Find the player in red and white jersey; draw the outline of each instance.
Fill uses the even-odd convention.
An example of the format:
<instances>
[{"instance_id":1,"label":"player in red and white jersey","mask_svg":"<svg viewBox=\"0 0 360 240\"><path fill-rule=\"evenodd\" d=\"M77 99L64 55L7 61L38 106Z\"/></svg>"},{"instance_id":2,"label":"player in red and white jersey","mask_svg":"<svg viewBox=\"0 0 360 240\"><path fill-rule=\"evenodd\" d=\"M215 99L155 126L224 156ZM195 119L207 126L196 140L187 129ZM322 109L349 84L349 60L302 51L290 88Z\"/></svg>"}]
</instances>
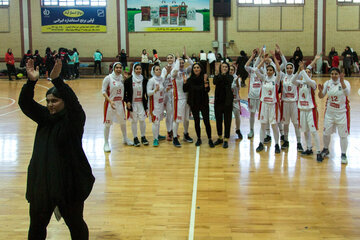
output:
<instances>
[{"instance_id":1,"label":"player in red and white jersey","mask_svg":"<svg viewBox=\"0 0 360 240\"><path fill-rule=\"evenodd\" d=\"M173 79L173 103L174 107L173 130L173 144L177 147L182 147L178 139L178 131L179 123L183 121L184 131L184 138L187 142L192 143L193 139L189 135L188 131L189 125L190 108L187 102L187 94L183 90L184 79L186 80L191 72L193 62L186 54L185 47L184 50L184 55L190 65L186 69L184 66L185 60L179 57L179 54L176 61L174 69L170 72Z\"/></svg>"},{"instance_id":2,"label":"player in red and white jersey","mask_svg":"<svg viewBox=\"0 0 360 240\"><path fill-rule=\"evenodd\" d=\"M301 143L301 135L299 130L298 121L298 109L297 105L298 97L298 87L293 84L293 78L296 79L298 78L298 74L294 74L294 69L295 69L293 64L289 62L286 65L286 74L281 73L281 106L280 110L281 120L284 125L284 141L281 147L283 149L287 149L289 146L288 136L290 120L293 124L297 140L297 150L302 153L303 149Z\"/></svg>"},{"instance_id":3,"label":"player in red and white jersey","mask_svg":"<svg viewBox=\"0 0 360 240\"><path fill-rule=\"evenodd\" d=\"M165 89L164 96L164 105L166 113L166 120L167 136L167 140L171 142L173 135L172 127L173 129L173 80L171 76L171 71L173 70L175 66L174 61L175 61L175 57L172 53L167 56L167 63L168 63L162 70L161 76L164 80L164 85Z\"/></svg>"},{"instance_id":4,"label":"player in red and white jersey","mask_svg":"<svg viewBox=\"0 0 360 240\"><path fill-rule=\"evenodd\" d=\"M124 77L122 74L122 66L120 62L113 63L113 72L104 78L102 86L102 93L105 98L104 107L104 141L105 139L104 150L106 152L110 152L109 139L110 127L114 121L120 123L122 133L124 139L124 143L130 145L134 144L127 138L126 123L126 118L124 100Z\"/></svg>"},{"instance_id":5,"label":"player in red and white jersey","mask_svg":"<svg viewBox=\"0 0 360 240\"><path fill-rule=\"evenodd\" d=\"M350 132L350 107L348 97L350 93L350 83L346 80L344 80L344 74L339 72L341 71L337 68L332 68L330 71L331 76L330 80L326 81L324 85L319 84L319 92L318 94L319 98L323 98L328 95L326 106L325 116L324 123L324 129L323 136L324 148L321 153L323 157L329 155L329 145L331 138L331 134L335 132L337 127L340 138L341 153L341 161L343 164L347 164L347 159L346 154L348 143L347 137Z\"/></svg>"},{"instance_id":6,"label":"player in red and white jersey","mask_svg":"<svg viewBox=\"0 0 360 240\"><path fill-rule=\"evenodd\" d=\"M311 79L312 75L312 68L320 57L317 55L309 66L305 69L304 63L300 61L298 70L301 81L294 78L292 79L293 84L299 87L298 101L299 117L300 131L304 132L305 140L307 145L307 149L300 154L305 155L309 155L313 154L312 148L311 135L314 139L317 153L317 161L320 162L324 159L323 158L320 153L320 142L318 132L318 115L317 106L315 100L315 91L317 86L315 81Z\"/></svg>"},{"instance_id":7,"label":"player in red and white jersey","mask_svg":"<svg viewBox=\"0 0 360 240\"><path fill-rule=\"evenodd\" d=\"M153 77L148 81L147 86L147 93L149 97L149 112L150 120L153 124L152 127L154 141L153 139L153 146L156 147L159 145L159 136L160 122L164 116L164 100L165 96L164 80L161 74L161 70L160 66L156 65L152 68L151 74Z\"/></svg>"},{"instance_id":8,"label":"player in red and white jersey","mask_svg":"<svg viewBox=\"0 0 360 240\"><path fill-rule=\"evenodd\" d=\"M267 71L266 75L261 73L260 70L265 62L269 60L268 56L262 59L256 71L256 75L259 77L262 82L261 92L260 96L259 119L261 123L260 140L259 145L256 150L258 153L264 149L264 142L265 132L267 125L271 125L275 141L275 153L280 153L279 140L279 133L277 124L279 120L279 105L278 92L280 80L280 67L276 58L274 57L275 62L276 66L276 70L272 65L268 65L266 69ZM274 52L272 50L271 53L274 56Z\"/></svg>"},{"instance_id":9,"label":"player in red and white jersey","mask_svg":"<svg viewBox=\"0 0 360 240\"><path fill-rule=\"evenodd\" d=\"M240 97L239 93L241 84L241 78L236 75L236 69L235 65L231 65L230 68L230 75L232 75L234 79L232 84L231 87L234 97L233 102L233 106L232 110L235 117L236 128L235 131L238 137L238 139L242 140L244 138L243 137L240 130L241 118L240 120L241 110L241 106Z\"/></svg>"},{"instance_id":10,"label":"player in red and white jersey","mask_svg":"<svg viewBox=\"0 0 360 240\"><path fill-rule=\"evenodd\" d=\"M250 66L251 61L252 62L256 55L256 50L254 50L252 55L249 59L245 65L245 69L249 74L249 79L248 96L248 106L250 114L250 131L248 135L249 139L253 137L254 135L254 131L255 115L259 108L260 102L260 95L262 82L261 81L258 77L255 72L260 61L261 55L257 58L255 62L253 67ZM269 132L268 135L270 134Z\"/></svg>"},{"instance_id":11,"label":"player in red and white jersey","mask_svg":"<svg viewBox=\"0 0 360 240\"><path fill-rule=\"evenodd\" d=\"M147 90L146 88L148 80L142 76L142 68L140 63L134 63L133 67L132 76L126 79L124 83L125 89L124 101L126 102L128 111L130 111L129 118L131 121L131 125L132 131L134 138L134 146L138 147L140 146L140 142L138 138L137 131L137 122L139 122L141 135L141 143L144 145L148 145L149 143L145 136L146 130L146 125L145 120L147 116L148 103Z\"/></svg>"}]
</instances>

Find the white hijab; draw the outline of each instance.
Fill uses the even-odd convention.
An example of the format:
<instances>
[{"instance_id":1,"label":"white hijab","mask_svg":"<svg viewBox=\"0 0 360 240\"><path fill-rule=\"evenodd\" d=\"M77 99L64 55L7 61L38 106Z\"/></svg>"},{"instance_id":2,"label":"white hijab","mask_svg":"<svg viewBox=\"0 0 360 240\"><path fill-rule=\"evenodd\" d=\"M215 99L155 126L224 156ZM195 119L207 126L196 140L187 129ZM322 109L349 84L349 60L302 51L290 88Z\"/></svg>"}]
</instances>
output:
<instances>
[{"instance_id":1,"label":"white hijab","mask_svg":"<svg viewBox=\"0 0 360 240\"><path fill-rule=\"evenodd\" d=\"M120 81L123 82L124 80L123 76L122 74L116 75L115 70L115 66L119 64L121 65L121 63L119 62L115 62L113 65L113 70L111 74L110 73L110 78L116 81Z\"/></svg>"},{"instance_id":2,"label":"white hijab","mask_svg":"<svg viewBox=\"0 0 360 240\"><path fill-rule=\"evenodd\" d=\"M154 65L151 70L151 74L153 79L158 82L161 82L162 78L161 79L161 74L160 76L156 76L155 72L154 71L155 67L159 66L158 65Z\"/></svg>"},{"instance_id":3,"label":"white hijab","mask_svg":"<svg viewBox=\"0 0 360 240\"><path fill-rule=\"evenodd\" d=\"M137 75L135 72L135 67L139 65L140 65L140 63L136 63L133 65L132 74L132 78L134 82L139 84L140 83L143 81L143 75L141 74Z\"/></svg>"},{"instance_id":4,"label":"white hijab","mask_svg":"<svg viewBox=\"0 0 360 240\"><path fill-rule=\"evenodd\" d=\"M286 65L285 69L286 75L291 76L294 74L295 68L293 63L289 62L286 64ZM287 70L286 67L289 65L291 65L293 70L292 69L292 73L290 74L291 75L287 74Z\"/></svg>"}]
</instances>

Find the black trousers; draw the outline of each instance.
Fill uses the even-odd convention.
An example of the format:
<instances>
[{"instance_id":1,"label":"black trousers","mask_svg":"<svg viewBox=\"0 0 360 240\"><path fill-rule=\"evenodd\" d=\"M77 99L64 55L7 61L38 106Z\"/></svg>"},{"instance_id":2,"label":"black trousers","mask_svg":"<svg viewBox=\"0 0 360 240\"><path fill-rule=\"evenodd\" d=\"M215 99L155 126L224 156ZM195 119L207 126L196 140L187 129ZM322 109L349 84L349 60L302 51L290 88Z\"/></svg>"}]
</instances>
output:
<instances>
[{"instance_id":1,"label":"black trousers","mask_svg":"<svg viewBox=\"0 0 360 240\"><path fill-rule=\"evenodd\" d=\"M206 131L208 139L211 139L211 129L209 117L209 107L208 105L206 106L192 106L191 109L192 114L194 118L195 130L196 130L197 138L199 139L201 138L200 119L200 110L202 115L204 124L206 128Z\"/></svg>"},{"instance_id":2,"label":"black trousers","mask_svg":"<svg viewBox=\"0 0 360 240\"><path fill-rule=\"evenodd\" d=\"M88 228L83 218L83 214L84 202L74 203L67 205L59 206L60 212L64 220L70 231L71 237L74 240L88 240L89 236ZM28 235L28 240L42 240L46 239L47 232L46 229L55 208L55 206L52 206L47 209L39 210L34 208L30 202L30 211L29 209L30 217L30 225Z\"/></svg>"},{"instance_id":3,"label":"black trousers","mask_svg":"<svg viewBox=\"0 0 360 240\"><path fill-rule=\"evenodd\" d=\"M142 70L142 74L145 78L149 78L149 63L141 63Z\"/></svg>"},{"instance_id":4,"label":"black trousers","mask_svg":"<svg viewBox=\"0 0 360 240\"><path fill-rule=\"evenodd\" d=\"M215 112L216 124L218 136L222 136L223 130L223 120L224 122L224 133L225 131L224 137L226 138L230 138L230 133L232 118L232 105L228 106L227 106L220 104L215 104L214 107Z\"/></svg>"},{"instance_id":5,"label":"black trousers","mask_svg":"<svg viewBox=\"0 0 360 240\"><path fill-rule=\"evenodd\" d=\"M75 63L74 66L75 79L76 78L80 77L79 76L79 63Z\"/></svg>"},{"instance_id":6,"label":"black trousers","mask_svg":"<svg viewBox=\"0 0 360 240\"><path fill-rule=\"evenodd\" d=\"M345 76L348 77L352 76L351 75L351 68L348 68L344 67L345 72Z\"/></svg>"},{"instance_id":7,"label":"black trousers","mask_svg":"<svg viewBox=\"0 0 360 240\"><path fill-rule=\"evenodd\" d=\"M215 75L215 65L216 61L214 61L210 63L210 75Z\"/></svg>"},{"instance_id":8,"label":"black trousers","mask_svg":"<svg viewBox=\"0 0 360 240\"><path fill-rule=\"evenodd\" d=\"M204 73L207 73L207 61L205 60L201 60L200 63L203 69Z\"/></svg>"},{"instance_id":9,"label":"black trousers","mask_svg":"<svg viewBox=\"0 0 360 240\"><path fill-rule=\"evenodd\" d=\"M16 78L17 78L16 74L16 70L14 65L8 64L6 64L7 68L7 69L9 80L11 80L11 74L13 73Z\"/></svg>"},{"instance_id":10,"label":"black trousers","mask_svg":"<svg viewBox=\"0 0 360 240\"><path fill-rule=\"evenodd\" d=\"M99 70L99 74L103 73L101 71L101 61L95 61L94 64L95 62L94 70L94 74L96 74L97 66Z\"/></svg>"}]
</instances>

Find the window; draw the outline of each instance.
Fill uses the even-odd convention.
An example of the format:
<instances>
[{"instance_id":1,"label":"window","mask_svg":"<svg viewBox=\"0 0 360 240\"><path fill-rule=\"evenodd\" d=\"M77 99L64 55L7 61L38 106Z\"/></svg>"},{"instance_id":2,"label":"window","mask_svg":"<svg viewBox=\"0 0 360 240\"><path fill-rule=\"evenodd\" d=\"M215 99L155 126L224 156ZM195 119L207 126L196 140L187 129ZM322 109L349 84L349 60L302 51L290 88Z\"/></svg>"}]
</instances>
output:
<instances>
[{"instance_id":1,"label":"window","mask_svg":"<svg viewBox=\"0 0 360 240\"><path fill-rule=\"evenodd\" d=\"M281 5L304 5L304 1L306 0L238 0L238 5L245 5L249 6L260 5L276 5L274 6ZM355 0L358 1L360 2L360 0Z\"/></svg>"},{"instance_id":2,"label":"window","mask_svg":"<svg viewBox=\"0 0 360 240\"><path fill-rule=\"evenodd\" d=\"M9 0L0 0L0 7L3 6L9 6Z\"/></svg>"},{"instance_id":3,"label":"window","mask_svg":"<svg viewBox=\"0 0 360 240\"><path fill-rule=\"evenodd\" d=\"M360 0L338 0L337 2L341 4L345 3L345 4L360 3Z\"/></svg>"},{"instance_id":4,"label":"window","mask_svg":"<svg viewBox=\"0 0 360 240\"><path fill-rule=\"evenodd\" d=\"M42 6L106 6L107 4L106 0L42 0ZM1 3L1 0L0 1Z\"/></svg>"}]
</instances>

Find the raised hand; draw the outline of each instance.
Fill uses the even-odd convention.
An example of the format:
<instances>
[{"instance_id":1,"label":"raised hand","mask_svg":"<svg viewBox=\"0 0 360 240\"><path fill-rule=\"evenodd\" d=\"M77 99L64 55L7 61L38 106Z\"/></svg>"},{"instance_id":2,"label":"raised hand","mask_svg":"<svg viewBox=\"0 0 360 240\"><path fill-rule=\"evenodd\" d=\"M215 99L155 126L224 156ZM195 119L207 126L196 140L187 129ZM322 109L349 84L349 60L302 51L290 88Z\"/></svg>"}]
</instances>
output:
<instances>
[{"instance_id":1,"label":"raised hand","mask_svg":"<svg viewBox=\"0 0 360 240\"><path fill-rule=\"evenodd\" d=\"M275 51L273 50L271 50L269 51L272 56L275 56Z\"/></svg>"},{"instance_id":2,"label":"raised hand","mask_svg":"<svg viewBox=\"0 0 360 240\"><path fill-rule=\"evenodd\" d=\"M319 92L322 92L324 88L323 84L318 84L318 88Z\"/></svg>"},{"instance_id":3,"label":"raised hand","mask_svg":"<svg viewBox=\"0 0 360 240\"><path fill-rule=\"evenodd\" d=\"M37 81L39 78L39 67L37 67L35 71L34 66L34 61L33 59L29 59L26 64L26 68L28 79L29 77L29 80L33 81Z\"/></svg>"},{"instance_id":4,"label":"raised hand","mask_svg":"<svg viewBox=\"0 0 360 240\"><path fill-rule=\"evenodd\" d=\"M57 59L53 68L50 74L50 78L53 79L54 79L58 78L61 72L62 67L62 63L61 59Z\"/></svg>"},{"instance_id":5,"label":"raised hand","mask_svg":"<svg viewBox=\"0 0 360 240\"><path fill-rule=\"evenodd\" d=\"M187 79L185 73L182 73L182 77L185 84L187 81Z\"/></svg>"},{"instance_id":6,"label":"raised hand","mask_svg":"<svg viewBox=\"0 0 360 240\"><path fill-rule=\"evenodd\" d=\"M187 58L188 57L186 53L186 47L184 45L183 55Z\"/></svg>"},{"instance_id":7,"label":"raised hand","mask_svg":"<svg viewBox=\"0 0 360 240\"><path fill-rule=\"evenodd\" d=\"M345 83L344 82L344 78L345 76L343 72L341 72L340 75L340 82L343 86Z\"/></svg>"}]
</instances>

